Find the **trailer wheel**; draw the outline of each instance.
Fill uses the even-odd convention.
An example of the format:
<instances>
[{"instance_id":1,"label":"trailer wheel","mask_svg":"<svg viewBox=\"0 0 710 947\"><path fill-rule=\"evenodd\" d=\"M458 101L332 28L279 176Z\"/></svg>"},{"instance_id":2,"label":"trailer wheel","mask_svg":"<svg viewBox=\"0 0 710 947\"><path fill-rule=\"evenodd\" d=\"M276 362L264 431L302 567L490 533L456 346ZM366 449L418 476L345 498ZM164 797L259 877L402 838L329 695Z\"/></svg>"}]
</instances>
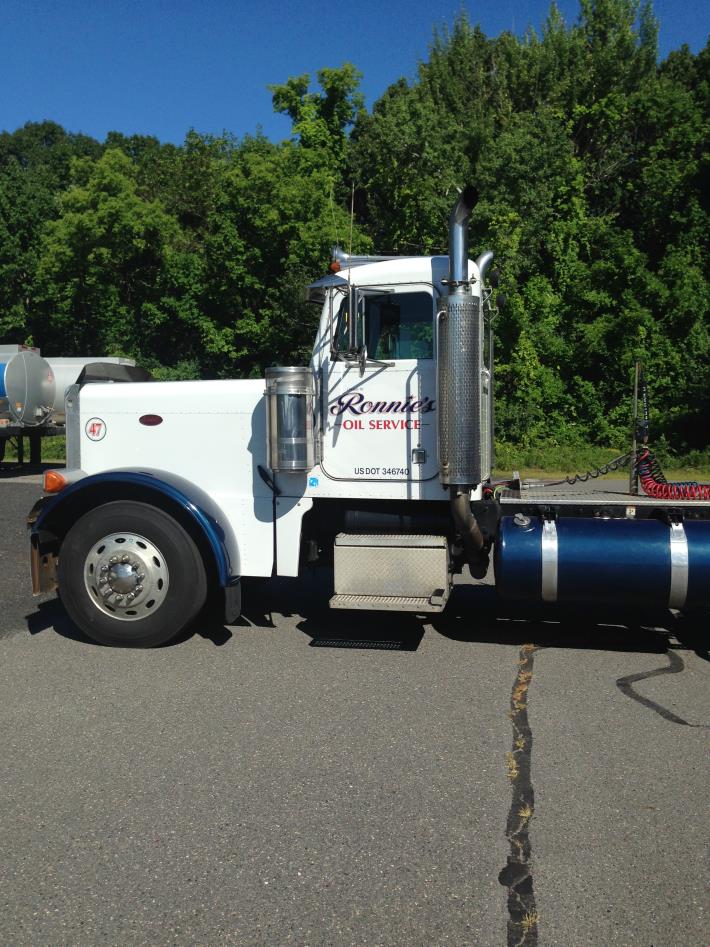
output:
<instances>
[{"instance_id":1,"label":"trailer wheel","mask_svg":"<svg viewBox=\"0 0 710 947\"><path fill-rule=\"evenodd\" d=\"M177 522L160 509L140 502L116 501L95 508L79 519L67 534L59 550L58 577L62 601L71 618L86 635L104 645L152 647L170 640L188 625L203 606L208 591L204 564L193 540Z\"/></svg>"}]
</instances>

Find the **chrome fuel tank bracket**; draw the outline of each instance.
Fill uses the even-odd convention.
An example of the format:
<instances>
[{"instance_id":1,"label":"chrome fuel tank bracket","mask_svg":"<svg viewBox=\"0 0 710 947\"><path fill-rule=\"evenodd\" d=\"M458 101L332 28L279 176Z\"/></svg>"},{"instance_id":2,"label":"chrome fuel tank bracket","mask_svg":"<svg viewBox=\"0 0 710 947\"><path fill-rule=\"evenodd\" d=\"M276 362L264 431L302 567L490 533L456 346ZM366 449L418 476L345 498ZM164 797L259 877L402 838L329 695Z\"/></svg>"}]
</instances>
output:
<instances>
[{"instance_id":1,"label":"chrome fuel tank bracket","mask_svg":"<svg viewBox=\"0 0 710 947\"><path fill-rule=\"evenodd\" d=\"M541 556L542 578L541 586L542 600L548 602L556 602L558 597L558 536L555 520L551 519L544 519L542 523L541 542Z\"/></svg>"},{"instance_id":2,"label":"chrome fuel tank bracket","mask_svg":"<svg viewBox=\"0 0 710 947\"><path fill-rule=\"evenodd\" d=\"M688 590L689 558L688 541L682 521L671 521L670 526L670 557L671 571L670 582L669 607L679 609L685 605Z\"/></svg>"}]
</instances>

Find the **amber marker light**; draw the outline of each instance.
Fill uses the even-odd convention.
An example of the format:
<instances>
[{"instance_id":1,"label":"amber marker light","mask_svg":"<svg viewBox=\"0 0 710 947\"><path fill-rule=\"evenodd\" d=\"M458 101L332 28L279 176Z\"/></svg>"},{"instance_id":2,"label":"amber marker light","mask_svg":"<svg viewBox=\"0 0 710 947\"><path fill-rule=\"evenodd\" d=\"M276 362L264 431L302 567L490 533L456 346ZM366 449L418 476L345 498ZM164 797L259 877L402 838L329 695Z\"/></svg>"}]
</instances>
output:
<instances>
[{"instance_id":1,"label":"amber marker light","mask_svg":"<svg viewBox=\"0 0 710 947\"><path fill-rule=\"evenodd\" d=\"M330 263L329 268L333 273L338 273L341 269L341 264L336 260L334 260L334 261Z\"/></svg>"},{"instance_id":2,"label":"amber marker light","mask_svg":"<svg viewBox=\"0 0 710 947\"><path fill-rule=\"evenodd\" d=\"M44 474L44 480L43 484L45 493L51 494L60 492L67 484L67 481L63 475L57 470L47 470Z\"/></svg>"}]
</instances>

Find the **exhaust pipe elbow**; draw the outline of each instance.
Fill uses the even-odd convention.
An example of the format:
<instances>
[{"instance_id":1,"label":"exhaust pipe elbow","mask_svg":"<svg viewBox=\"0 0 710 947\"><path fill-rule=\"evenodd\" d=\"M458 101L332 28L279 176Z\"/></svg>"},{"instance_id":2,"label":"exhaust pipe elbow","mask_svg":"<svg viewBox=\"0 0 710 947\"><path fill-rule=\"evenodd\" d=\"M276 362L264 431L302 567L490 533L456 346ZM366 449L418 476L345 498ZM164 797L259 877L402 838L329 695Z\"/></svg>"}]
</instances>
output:
<instances>
[{"instance_id":1,"label":"exhaust pipe elbow","mask_svg":"<svg viewBox=\"0 0 710 947\"><path fill-rule=\"evenodd\" d=\"M449 223L449 280L450 284L449 293L455 293L463 291L459 284L468 279L468 221L472 210L478 199L478 190L472 186L468 186L463 189L451 213Z\"/></svg>"},{"instance_id":2,"label":"exhaust pipe elbow","mask_svg":"<svg viewBox=\"0 0 710 947\"><path fill-rule=\"evenodd\" d=\"M467 560L472 576L479 578L485 577L488 567L488 557L485 547L485 541L480 528L471 510L469 491L467 487L459 485L451 488L451 508L453 520L457 530L461 536Z\"/></svg>"},{"instance_id":3,"label":"exhaust pipe elbow","mask_svg":"<svg viewBox=\"0 0 710 947\"><path fill-rule=\"evenodd\" d=\"M490 250L482 252L475 261L479 271L481 283L485 281L485 277L494 258L494 253Z\"/></svg>"}]
</instances>

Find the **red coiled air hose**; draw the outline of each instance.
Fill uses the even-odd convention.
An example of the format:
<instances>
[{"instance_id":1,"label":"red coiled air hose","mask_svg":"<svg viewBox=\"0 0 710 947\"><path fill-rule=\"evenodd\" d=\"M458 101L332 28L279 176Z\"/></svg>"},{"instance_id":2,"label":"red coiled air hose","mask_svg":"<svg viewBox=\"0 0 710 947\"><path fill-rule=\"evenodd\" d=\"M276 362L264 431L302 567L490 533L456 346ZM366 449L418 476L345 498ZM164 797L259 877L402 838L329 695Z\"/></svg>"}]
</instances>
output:
<instances>
[{"instance_id":1,"label":"red coiled air hose","mask_svg":"<svg viewBox=\"0 0 710 947\"><path fill-rule=\"evenodd\" d=\"M649 450L644 448L639 455L637 464L639 479L645 493L652 498L666 500L710 500L710 484L701 484L697 482L685 482L671 483L667 482L655 457Z\"/></svg>"}]
</instances>

